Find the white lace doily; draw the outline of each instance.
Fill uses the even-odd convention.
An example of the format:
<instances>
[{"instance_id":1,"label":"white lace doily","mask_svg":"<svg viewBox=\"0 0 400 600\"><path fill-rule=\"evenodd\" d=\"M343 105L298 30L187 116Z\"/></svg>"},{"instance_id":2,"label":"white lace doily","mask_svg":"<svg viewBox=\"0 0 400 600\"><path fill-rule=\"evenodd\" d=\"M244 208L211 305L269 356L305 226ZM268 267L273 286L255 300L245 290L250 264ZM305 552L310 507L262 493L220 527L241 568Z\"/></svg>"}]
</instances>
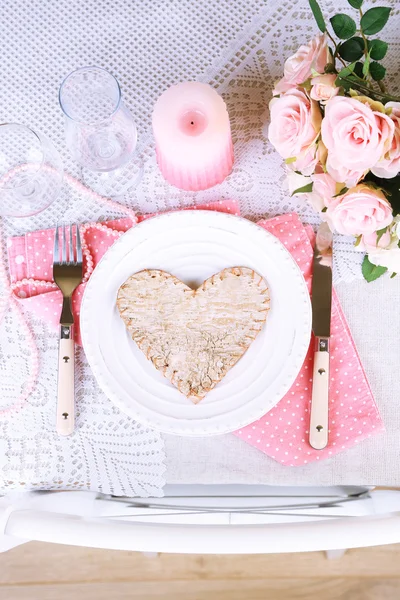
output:
<instances>
[{"instance_id":1,"label":"white lace doily","mask_svg":"<svg viewBox=\"0 0 400 600\"><path fill-rule=\"evenodd\" d=\"M0 29L2 56L0 96L0 120L25 123L49 136L61 154L66 170L79 177L79 168L71 159L64 143L63 120L57 96L60 83L70 71L80 66L95 64L111 71L121 82L124 100L137 120L144 170L143 180L131 198L123 199L141 212L157 211L223 197L239 199L243 215L253 219L296 210L305 222L316 224L319 217L298 198L289 199L283 188L284 171L281 160L266 139L267 108L274 81L282 76L284 59L317 31L306 0L177 0L128 2L124 0L60 0L56 3L18 0L3 2ZM24 409L0 425L0 489L22 486L26 488L89 488L117 494L140 495L160 495L164 479L164 452L161 436L139 425L118 412L97 387L81 350L77 360L77 432L71 439L61 439L54 434L57 338L43 323L34 319L32 324L40 352L40 370L39 383ZM223 184L205 192L188 193L172 188L162 178L156 165L151 130L152 107L159 94L171 84L194 79L211 83L225 98L231 119L235 151L234 172ZM7 404L19 393L30 369L30 357L13 314L9 313L1 327L0 358L0 403ZM106 209L80 197L65 186L59 198L51 208L34 218L1 222L3 237L53 225L55 221L82 222L114 216ZM361 255L353 250L351 239L337 238L335 248L335 281L350 280L360 276ZM385 1L395 9L382 38L390 43L387 65L391 92L399 94L397 29L399 9L395 0ZM346 0L321 0L322 9L328 18L333 12L352 12Z\"/></svg>"}]
</instances>

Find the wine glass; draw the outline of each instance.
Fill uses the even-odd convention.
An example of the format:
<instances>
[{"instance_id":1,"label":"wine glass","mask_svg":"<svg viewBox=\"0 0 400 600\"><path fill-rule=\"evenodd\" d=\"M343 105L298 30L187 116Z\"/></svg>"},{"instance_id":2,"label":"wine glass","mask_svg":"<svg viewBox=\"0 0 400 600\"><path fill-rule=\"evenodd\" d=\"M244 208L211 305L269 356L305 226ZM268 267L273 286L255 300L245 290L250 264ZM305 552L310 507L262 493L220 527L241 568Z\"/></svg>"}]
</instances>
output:
<instances>
[{"instance_id":1,"label":"wine glass","mask_svg":"<svg viewBox=\"0 0 400 600\"><path fill-rule=\"evenodd\" d=\"M60 86L59 97L60 104L65 116L66 143L73 156L82 167L82 174L86 183L101 194L116 196L124 193L139 182L142 170L139 158L134 159L137 143L137 129L131 114L121 101L121 90L117 79L103 68L91 66L81 68L69 74Z\"/></svg>"},{"instance_id":2,"label":"wine glass","mask_svg":"<svg viewBox=\"0 0 400 600\"><path fill-rule=\"evenodd\" d=\"M59 155L50 140L40 133L35 132L28 127L15 123L2 123L0 127L0 215L11 217L25 217L35 215L49 206L57 197L62 186L63 172L62 163Z\"/></svg>"}]
</instances>

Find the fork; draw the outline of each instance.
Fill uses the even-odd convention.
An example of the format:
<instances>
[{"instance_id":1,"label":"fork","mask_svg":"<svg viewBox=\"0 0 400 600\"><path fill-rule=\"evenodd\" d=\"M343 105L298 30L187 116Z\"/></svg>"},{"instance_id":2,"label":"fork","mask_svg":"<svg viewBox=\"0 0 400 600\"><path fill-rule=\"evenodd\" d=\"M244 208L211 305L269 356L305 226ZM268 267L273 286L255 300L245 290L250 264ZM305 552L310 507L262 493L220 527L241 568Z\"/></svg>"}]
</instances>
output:
<instances>
[{"instance_id":1,"label":"fork","mask_svg":"<svg viewBox=\"0 0 400 600\"><path fill-rule=\"evenodd\" d=\"M63 302L60 320L59 358L58 365L58 388L56 422L56 429L58 434L64 436L70 435L74 431L75 417L74 364L75 360L73 330L74 319L71 307L71 300L73 292L82 281L83 274L82 251L80 234L78 225L75 225L76 231L76 241L74 245L73 224L69 228L69 244L67 238L67 230L64 224L63 228L56 226L54 242L53 277L55 282L63 294ZM60 261L60 237L61 239L61 257Z\"/></svg>"}]
</instances>

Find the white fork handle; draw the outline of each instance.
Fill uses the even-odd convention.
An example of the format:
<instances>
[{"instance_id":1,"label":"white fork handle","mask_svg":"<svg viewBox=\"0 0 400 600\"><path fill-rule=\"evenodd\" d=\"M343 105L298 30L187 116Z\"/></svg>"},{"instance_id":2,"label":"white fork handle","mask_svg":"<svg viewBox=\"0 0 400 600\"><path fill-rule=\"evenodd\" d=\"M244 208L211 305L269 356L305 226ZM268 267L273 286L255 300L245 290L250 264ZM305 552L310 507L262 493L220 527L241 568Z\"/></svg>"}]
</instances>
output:
<instances>
[{"instance_id":1,"label":"white fork handle","mask_svg":"<svg viewBox=\"0 0 400 600\"><path fill-rule=\"evenodd\" d=\"M59 346L58 381L57 413L56 416L56 429L58 434L64 436L70 435L74 431L75 419L75 404L74 381L74 339L60 339Z\"/></svg>"}]
</instances>

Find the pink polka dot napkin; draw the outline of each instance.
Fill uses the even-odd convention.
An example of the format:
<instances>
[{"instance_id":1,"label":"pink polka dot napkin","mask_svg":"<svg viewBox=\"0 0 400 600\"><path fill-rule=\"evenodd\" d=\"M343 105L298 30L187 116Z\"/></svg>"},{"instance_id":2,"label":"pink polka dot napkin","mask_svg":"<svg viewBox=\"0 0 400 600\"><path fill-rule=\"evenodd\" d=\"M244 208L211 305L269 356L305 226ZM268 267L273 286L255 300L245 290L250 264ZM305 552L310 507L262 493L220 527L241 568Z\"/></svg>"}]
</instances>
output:
<instances>
[{"instance_id":1,"label":"pink polka dot napkin","mask_svg":"<svg viewBox=\"0 0 400 600\"><path fill-rule=\"evenodd\" d=\"M62 293L54 287L53 272L53 259L54 229L27 233L25 236L13 237L7 240L8 257L11 282L14 294L24 307L43 318L54 328L58 328L62 304ZM86 230L82 242L86 243L88 249L92 257L95 268L104 254L117 238L115 232L125 232L132 226L132 222L128 217L104 223L105 227L100 230L94 226ZM209 210L239 215L239 206L236 201L228 200L222 200L192 207L186 207L186 209ZM72 300L75 324L74 329L75 342L81 344L79 324L81 303L86 283L82 283L75 291ZM151 218L153 214L138 216L138 222ZM86 272L86 259L84 255L84 272Z\"/></svg>"},{"instance_id":2,"label":"pink polka dot napkin","mask_svg":"<svg viewBox=\"0 0 400 600\"><path fill-rule=\"evenodd\" d=\"M308 443L309 409L311 398L313 355L313 340L303 366L293 386L282 400L262 418L234 434L284 465L298 466L329 457L354 445L384 428L348 327L334 291L332 307L331 369L329 419L330 425L330 440L327 448L320 451L313 450ZM61 293L54 288L52 272L54 229L28 233L24 236L10 238L7 243L11 281L15 295L24 306L57 328L61 310ZM313 239L314 235L312 229L302 225L297 215L289 214L258 222L278 238L287 248L301 269L310 291L312 273ZM85 231L85 242L96 266L106 251L118 237L110 231L124 232L132 226L131 220L126 218L107 222L104 228L90 228ZM195 207L199 209L215 210L239 215L239 208L237 202L225 200ZM85 284L81 284L75 292L73 299L76 341L80 344L79 323L80 308ZM139 222L154 215L146 215L138 218Z\"/></svg>"},{"instance_id":3,"label":"pink polka dot napkin","mask_svg":"<svg viewBox=\"0 0 400 600\"><path fill-rule=\"evenodd\" d=\"M303 466L311 462L329 457L355 445L364 439L385 430L347 324L335 292L333 291L331 324L330 361L329 444L324 450L314 450L308 442L314 347L313 339L303 366L293 386L280 402L262 418L234 433L243 440L281 463L290 466ZM309 289L311 289L313 248L314 234L311 227L304 227L296 214L288 214L257 223L281 240L295 259L303 273Z\"/></svg>"}]
</instances>

